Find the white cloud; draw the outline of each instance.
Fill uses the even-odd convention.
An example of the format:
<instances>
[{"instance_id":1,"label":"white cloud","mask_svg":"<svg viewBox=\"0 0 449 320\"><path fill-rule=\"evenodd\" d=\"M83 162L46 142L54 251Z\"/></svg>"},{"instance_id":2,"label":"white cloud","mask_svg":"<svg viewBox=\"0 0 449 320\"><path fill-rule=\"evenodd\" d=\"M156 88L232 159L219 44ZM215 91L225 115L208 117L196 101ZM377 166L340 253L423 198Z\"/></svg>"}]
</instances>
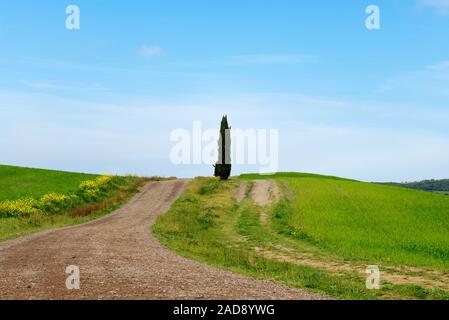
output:
<instances>
[{"instance_id":1,"label":"white cloud","mask_svg":"<svg viewBox=\"0 0 449 320\"><path fill-rule=\"evenodd\" d=\"M449 69L449 59L448 61L444 61L444 62L433 65L428 66L427 69L432 70L440 70Z\"/></svg>"},{"instance_id":2,"label":"white cloud","mask_svg":"<svg viewBox=\"0 0 449 320\"><path fill-rule=\"evenodd\" d=\"M22 81L23 84L30 88L34 89L52 91L75 91L90 92L94 91L97 92L102 91L106 91L107 89L100 85L94 83L92 84L73 84L75 85L69 84L69 85L43 81Z\"/></svg>"},{"instance_id":3,"label":"white cloud","mask_svg":"<svg viewBox=\"0 0 449 320\"><path fill-rule=\"evenodd\" d=\"M262 65L288 65L301 64L315 60L317 57L311 55L299 54L287 54L279 53L273 54L260 53L256 54L236 55L231 56L227 56L206 61L202 61L201 65L237 66Z\"/></svg>"},{"instance_id":4,"label":"white cloud","mask_svg":"<svg viewBox=\"0 0 449 320\"><path fill-rule=\"evenodd\" d=\"M284 133L281 137L281 154L280 165L284 171L297 171L312 172L346 177L369 181L412 181L433 178L447 178L449 151L449 140L443 135L428 133L418 133L407 130L378 129L347 127L341 127L333 125L311 125L299 122L293 122L283 128ZM291 136L285 136L285 132L293 132Z\"/></svg>"},{"instance_id":5,"label":"white cloud","mask_svg":"<svg viewBox=\"0 0 449 320\"><path fill-rule=\"evenodd\" d=\"M152 46L144 45L139 50L139 55L144 58L149 59L161 54L162 53L162 49L160 47L156 46Z\"/></svg>"},{"instance_id":6,"label":"white cloud","mask_svg":"<svg viewBox=\"0 0 449 320\"><path fill-rule=\"evenodd\" d=\"M304 63L312 57L306 55L296 54L251 54L249 55L244 55L230 56L217 61L217 62L225 64L234 65L240 65L263 64L297 64Z\"/></svg>"},{"instance_id":7,"label":"white cloud","mask_svg":"<svg viewBox=\"0 0 449 320\"><path fill-rule=\"evenodd\" d=\"M399 91L408 92L409 95L433 98L443 96L447 97L449 94L449 76L447 71L449 70L449 61L444 61L436 64L426 66L416 71L400 75L393 76L386 79L378 86L379 92L384 93L392 91Z\"/></svg>"},{"instance_id":8,"label":"white cloud","mask_svg":"<svg viewBox=\"0 0 449 320\"><path fill-rule=\"evenodd\" d=\"M436 10L438 14L447 15L449 15L449 0L419 0L419 4L423 6L431 7Z\"/></svg>"}]
</instances>

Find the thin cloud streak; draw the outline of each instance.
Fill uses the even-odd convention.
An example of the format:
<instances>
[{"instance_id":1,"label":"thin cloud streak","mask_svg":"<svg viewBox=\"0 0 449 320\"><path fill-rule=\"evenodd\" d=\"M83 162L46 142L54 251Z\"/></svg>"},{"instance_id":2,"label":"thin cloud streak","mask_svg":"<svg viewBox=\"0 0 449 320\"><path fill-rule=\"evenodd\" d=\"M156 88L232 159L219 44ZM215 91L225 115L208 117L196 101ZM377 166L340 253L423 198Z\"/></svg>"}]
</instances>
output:
<instances>
[{"instance_id":1,"label":"thin cloud streak","mask_svg":"<svg viewBox=\"0 0 449 320\"><path fill-rule=\"evenodd\" d=\"M444 15L449 15L449 0L419 0L418 4L421 6L426 7L430 7L434 9L435 10L437 14Z\"/></svg>"},{"instance_id":2,"label":"thin cloud streak","mask_svg":"<svg viewBox=\"0 0 449 320\"><path fill-rule=\"evenodd\" d=\"M161 54L162 53L162 49L158 46L153 46L143 45L138 51L139 55L144 58L146 59L150 59Z\"/></svg>"},{"instance_id":3,"label":"thin cloud streak","mask_svg":"<svg viewBox=\"0 0 449 320\"><path fill-rule=\"evenodd\" d=\"M239 66L262 65L288 65L301 64L309 62L316 60L315 56L299 54L249 54L247 55L241 55L229 56L221 58L214 60L203 62L206 64L218 65L231 66Z\"/></svg>"},{"instance_id":4,"label":"thin cloud streak","mask_svg":"<svg viewBox=\"0 0 449 320\"><path fill-rule=\"evenodd\" d=\"M63 91L86 92L104 92L109 90L101 85L95 84L81 84L71 85L59 84L51 82L39 81L22 81L23 84L29 88L41 90L52 91Z\"/></svg>"}]
</instances>

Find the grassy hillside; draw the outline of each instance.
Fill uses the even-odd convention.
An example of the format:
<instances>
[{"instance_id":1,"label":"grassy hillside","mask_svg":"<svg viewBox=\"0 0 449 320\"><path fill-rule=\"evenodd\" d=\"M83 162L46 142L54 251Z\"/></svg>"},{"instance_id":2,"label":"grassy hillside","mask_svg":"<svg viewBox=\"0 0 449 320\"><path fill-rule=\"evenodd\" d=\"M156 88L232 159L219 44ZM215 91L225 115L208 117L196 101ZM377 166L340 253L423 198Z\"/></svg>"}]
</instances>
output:
<instances>
[{"instance_id":1,"label":"grassy hillside","mask_svg":"<svg viewBox=\"0 0 449 320\"><path fill-rule=\"evenodd\" d=\"M27 168L7 166L0 165L0 241L51 228L66 226L85 222L94 219L110 212L124 203L139 190L145 179L136 177L104 176Z\"/></svg>"},{"instance_id":2,"label":"grassy hillside","mask_svg":"<svg viewBox=\"0 0 449 320\"><path fill-rule=\"evenodd\" d=\"M39 169L0 165L0 201L5 200L13 200L25 197L40 197L47 193L54 192L64 194L76 191L80 183L86 180L95 179L97 175L74 173L58 171Z\"/></svg>"},{"instance_id":3,"label":"grassy hillside","mask_svg":"<svg viewBox=\"0 0 449 320\"><path fill-rule=\"evenodd\" d=\"M323 179L342 180L351 181L355 181L355 180L338 177L332 176L321 175L308 173L290 172L279 172L277 173L276 173L265 175L251 173L249 174L243 174L238 177L239 179L244 180L253 180L268 179L291 178L306 178Z\"/></svg>"},{"instance_id":4,"label":"grassy hillside","mask_svg":"<svg viewBox=\"0 0 449 320\"><path fill-rule=\"evenodd\" d=\"M355 299L387 299L396 298L449 299L449 200L447 196L395 187L360 182L338 178L296 173L283 173L272 176L244 175L239 179L247 182L246 198L238 204L234 199L233 193L238 184L238 180L224 182L213 179L200 178L195 180L186 194L177 201L168 214L161 217L153 229L166 245L183 255L215 265L258 277L276 280L290 285L324 293L335 297ZM278 203L269 207L260 207L254 204L249 196L255 180L268 178L276 180L284 195ZM365 270L368 265L378 265L381 271L382 290L368 290L365 286L366 275ZM262 215L268 215L268 220L261 219Z\"/></svg>"}]
</instances>

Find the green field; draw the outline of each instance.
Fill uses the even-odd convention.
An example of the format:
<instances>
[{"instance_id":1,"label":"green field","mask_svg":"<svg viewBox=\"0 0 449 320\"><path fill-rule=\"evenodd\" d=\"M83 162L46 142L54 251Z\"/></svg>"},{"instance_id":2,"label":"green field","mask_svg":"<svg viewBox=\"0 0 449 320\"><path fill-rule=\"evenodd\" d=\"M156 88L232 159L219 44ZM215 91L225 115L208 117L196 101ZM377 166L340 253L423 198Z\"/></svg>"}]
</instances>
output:
<instances>
[{"instance_id":1,"label":"green field","mask_svg":"<svg viewBox=\"0 0 449 320\"><path fill-rule=\"evenodd\" d=\"M0 165L0 241L14 238L46 229L61 227L87 222L110 212L126 202L138 191L140 186L145 183L146 179L129 176L124 177L118 176L112 176L108 177L90 174L75 173ZM99 184L102 178L106 178L107 182Z\"/></svg>"},{"instance_id":2,"label":"green field","mask_svg":"<svg viewBox=\"0 0 449 320\"><path fill-rule=\"evenodd\" d=\"M167 214L160 217L154 228L155 232L168 247L187 257L260 278L271 279L293 286L329 295L337 298L360 299L449 299L449 197L439 194L323 176L293 173L283 173L270 176L247 175L225 182L213 179L199 178L194 181L187 192L178 200ZM257 207L248 196L254 183L257 179L275 179L284 195L278 203L270 207ZM368 290L365 286L366 275L365 270L368 265L378 265L381 271L382 286L380 290ZM239 182L247 180L247 196L240 204L234 200L233 193ZM264 212L269 215L268 222L262 222L261 216Z\"/></svg>"},{"instance_id":3,"label":"green field","mask_svg":"<svg viewBox=\"0 0 449 320\"><path fill-rule=\"evenodd\" d=\"M98 175L75 173L49 170L0 165L0 201L5 200L13 200L25 197L39 197L51 192L65 194L76 191L80 183L86 180L95 179Z\"/></svg>"},{"instance_id":4,"label":"green field","mask_svg":"<svg viewBox=\"0 0 449 320\"><path fill-rule=\"evenodd\" d=\"M292 237L304 239L321 247L349 259L359 259L374 263L384 262L449 270L449 198L428 192L409 190L397 187L389 187L366 183L325 179L305 178L301 179L289 178L283 181L294 194L291 204L291 212L281 212L279 222L285 230L290 229Z\"/></svg>"}]
</instances>

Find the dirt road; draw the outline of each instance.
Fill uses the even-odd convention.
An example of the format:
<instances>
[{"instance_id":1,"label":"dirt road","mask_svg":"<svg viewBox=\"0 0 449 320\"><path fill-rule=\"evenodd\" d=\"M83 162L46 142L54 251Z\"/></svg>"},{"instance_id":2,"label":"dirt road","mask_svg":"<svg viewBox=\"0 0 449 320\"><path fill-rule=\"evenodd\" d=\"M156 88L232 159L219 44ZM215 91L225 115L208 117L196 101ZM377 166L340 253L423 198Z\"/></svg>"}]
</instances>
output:
<instances>
[{"instance_id":1,"label":"dirt road","mask_svg":"<svg viewBox=\"0 0 449 320\"><path fill-rule=\"evenodd\" d=\"M265 206L270 205L274 203L279 200L280 196L280 192L277 183L273 180L255 180L254 185L251 191L250 195L253 200L257 205L261 206Z\"/></svg>"},{"instance_id":2,"label":"dirt road","mask_svg":"<svg viewBox=\"0 0 449 320\"><path fill-rule=\"evenodd\" d=\"M150 232L150 226L159 214L164 213L182 192L188 181L177 180L149 184L125 206L110 215L83 225L45 232L9 241L0 244L0 299L248 299L320 299L320 297L296 290L268 281L257 280L207 266L200 263L182 258L164 248ZM66 289L66 268L70 265L80 266L80 290L70 290Z\"/></svg>"}]
</instances>

